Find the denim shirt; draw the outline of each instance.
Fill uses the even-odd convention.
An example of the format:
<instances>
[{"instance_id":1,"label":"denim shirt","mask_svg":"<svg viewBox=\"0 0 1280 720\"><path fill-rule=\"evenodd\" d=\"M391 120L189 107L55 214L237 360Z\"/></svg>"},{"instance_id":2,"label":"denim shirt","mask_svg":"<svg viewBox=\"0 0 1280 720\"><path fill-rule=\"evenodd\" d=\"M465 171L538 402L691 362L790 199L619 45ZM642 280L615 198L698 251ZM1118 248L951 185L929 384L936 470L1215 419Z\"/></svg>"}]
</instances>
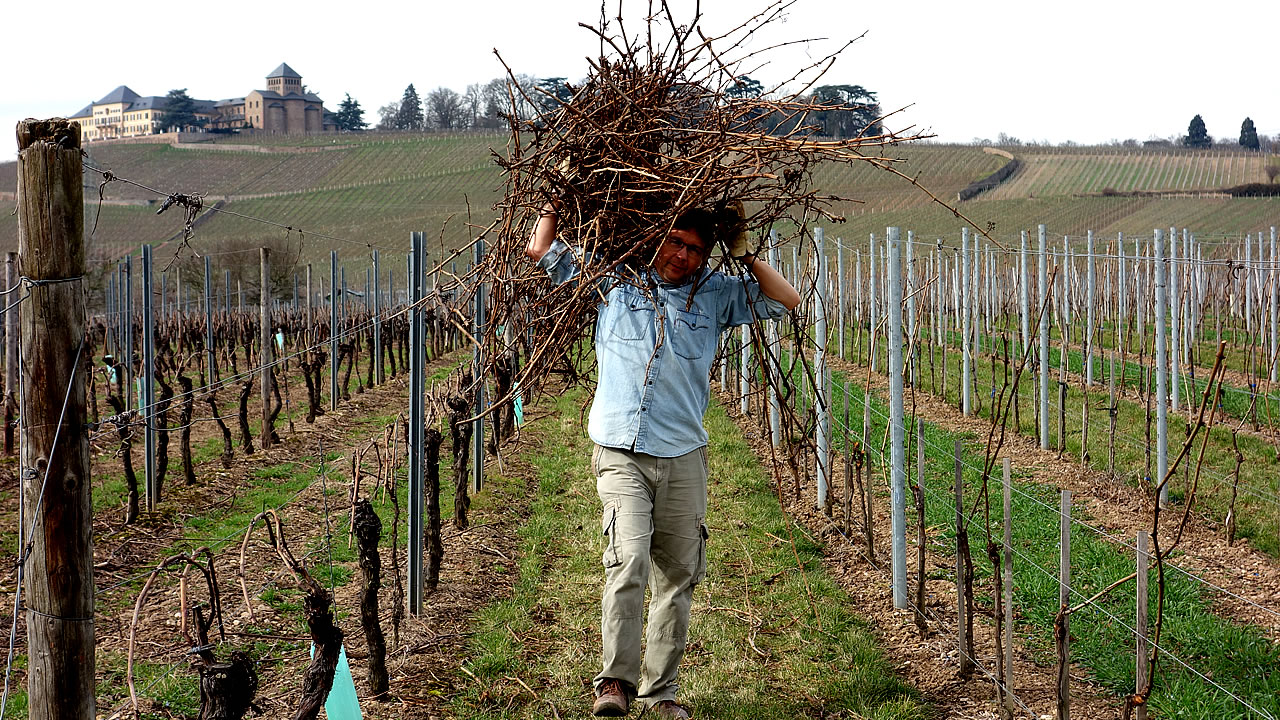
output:
<instances>
[{"instance_id":1,"label":"denim shirt","mask_svg":"<svg viewBox=\"0 0 1280 720\"><path fill-rule=\"evenodd\" d=\"M588 435L600 446L636 451L658 457L678 457L706 445L708 438L702 420L708 405L711 367L721 333L728 327L750 323L755 319L778 319L786 314L785 306L765 295L757 282L703 269L697 280L678 285L661 282L651 270L634 285L610 279L601 287L605 300L600 306L595 331L598 383L588 422ZM580 275L580 264L571 248L557 239L538 263L557 284L572 281Z\"/></svg>"}]
</instances>

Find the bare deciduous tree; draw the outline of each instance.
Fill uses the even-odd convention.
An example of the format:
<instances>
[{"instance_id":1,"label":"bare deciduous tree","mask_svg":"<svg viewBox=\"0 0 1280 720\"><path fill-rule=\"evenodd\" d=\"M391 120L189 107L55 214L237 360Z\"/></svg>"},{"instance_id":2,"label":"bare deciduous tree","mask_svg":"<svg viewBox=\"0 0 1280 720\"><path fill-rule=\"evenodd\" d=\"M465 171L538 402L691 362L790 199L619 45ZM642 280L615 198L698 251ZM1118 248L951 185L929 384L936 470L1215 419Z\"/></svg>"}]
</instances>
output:
<instances>
[{"instance_id":1,"label":"bare deciduous tree","mask_svg":"<svg viewBox=\"0 0 1280 720\"><path fill-rule=\"evenodd\" d=\"M427 105L431 126L438 130L452 130L461 129L465 122L463 99L456 91L445 87L439 87L429 93L427 97Z\"/></svg>"}]
</instances>

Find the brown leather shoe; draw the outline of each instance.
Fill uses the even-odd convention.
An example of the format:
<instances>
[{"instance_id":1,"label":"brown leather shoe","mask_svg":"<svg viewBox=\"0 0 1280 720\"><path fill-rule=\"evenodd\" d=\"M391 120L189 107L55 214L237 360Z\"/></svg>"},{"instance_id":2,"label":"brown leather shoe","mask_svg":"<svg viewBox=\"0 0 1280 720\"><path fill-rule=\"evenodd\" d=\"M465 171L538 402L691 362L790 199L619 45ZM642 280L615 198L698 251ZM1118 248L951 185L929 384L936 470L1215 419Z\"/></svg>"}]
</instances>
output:
<instances>
[{"instance_id":1,"label":"brown leather shoe","mask_svg":"<svg viewBox=\"0 0 1280 720\"><path fill-rule=\"evenodd\" d=\"M691 716L689 712L686 708L672 700L663 700L650 708L652 715L656 718L660 718L666 720L689 720Z\"/></svg>"},{"instance_id":2,"label":"brown leather shoe","mask_svg":"<svg viewBox=\"0 0 1280 720\"><path fill-rule=\"evenodd\" d=\"M623 681L612 678L606 678L601 683L598 689L598 693L592 711L594 716L603 717L619 717L626 716L629 711L629 698L626 685Z\"/></svg>"}]
</instances>

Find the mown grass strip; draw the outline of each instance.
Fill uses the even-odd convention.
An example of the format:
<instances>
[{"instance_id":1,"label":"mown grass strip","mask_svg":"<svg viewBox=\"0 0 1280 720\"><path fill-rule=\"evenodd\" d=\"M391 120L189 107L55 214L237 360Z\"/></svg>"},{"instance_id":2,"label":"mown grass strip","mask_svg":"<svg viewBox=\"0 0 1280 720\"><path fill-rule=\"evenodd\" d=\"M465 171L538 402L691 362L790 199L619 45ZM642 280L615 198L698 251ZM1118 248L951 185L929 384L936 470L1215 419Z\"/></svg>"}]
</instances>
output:
<instances>
[{"instance_id":1,"label":"mown grass strip","mask_svg":"<svg viewBox=\"0 0 1280 720\"><path fill-rule=\"evenodd\" d=\"M1149 488L1154 470L1155 412L1151 412L1150 446L1147 440L1147 406L1133 399L1117 399L1117 431L1111 435L1106 406L1108 402L1104 363L1095 363L1095 385L1087 395L1091 407L1087 453L1088 463L1094 470L1107 470L1110 446L1114 440L1116 478ZM1273 498L1280 489L1279 460L1274 443L1257 435L1241 432L1236 441L1244 458L1239 477L1239 496L1236 502L1237 538L1248 538L1256 550L1280 558L1280 506ZM1235 419L1213 425L1197 499L1197 518L1223 522L1229 506L1235 459L1230 431L1240 423ZM957 345L948 347L944 387L941 349L933 348L934 368L930 367L930 347L921 347L920 389L940 396L955 408L960 403L959 391L961 360ZM978 417L990 418L992 399L1004 382L1003 358L979 357L972 366L974 410ZM1068 457L1079 458L1083 438L1081 408L1087 397L1078 383L1067 383L1065 452ZM1023 372L1018 388L1019 426L1010 419L1009 429L1034 438L1040 437L1035 423L1037 382L1030 366ZM1169 413L1170 458L1176 455L1189 423L1182 413ZM1050 370L1050 445L1057 443L1058 403L1058 370ZM1195 465L1188 462L1170 484L1170 497L1177 503L1184 501L1190 471ZM1068 370L1081 373L1080 357L1068 355ZM1184 399L1183 408L1199 406L1200 392ZM1056 364L1061 348L1050 351L1051 364ZM1016 367L1017 357L1013 357L1009 371L1010 382ZM1203 392L1203 378L1196 383ZM1153 470L1146 471L1149 460ZM861 383L861 375L852 381Z\"/></svg>"},{"instance_id":2,"label":"mown grass strip","mask_svg":"<svg viewBox=\"0 0 1280 720\"><path fill-rule=\"evenodd\" d=\"M804 717L924 718L930 711L914 690L897 678L847 595L822 568L821 548L798 536L796 543L804 569L797 568L791 546L776 539L788 537L787 526L767 477L736 427L719 407L713 406L706 419L711 435L709 578L695 593L690 645L681 672L681 701L692 706L698 717L769 719ZM591 446L578 421L580 394L572 393L555 401L556 414L542 422L539 432L549 440L525 456L534 469L536 483L529 520L520 530L519 574L512 596L479 612L463 691L452 700L451 710L458 718L533 718L582 716L589 712L592 679L599 667L599 594L602 584L599 502L589 470ZM807 597L806 582L820 615L814 618Z\"/></svg>"},{"instance_id":3,"label":"mown grass strip","mask_svg":"<svg viewBox=\"0 0 1280 720\"><path fill-rule=\"evenodd\" d=\"M1280 715L1280 650L1256 627L1238 625L1214 614L1208 588L1179 572L1166 572L1167 589L1162 647L1250 704ZM1058 608L1058 488L1026 481L1017 483L1013 501L1014 599L1021 637L1040 663L1053 663L1052 625ZM1072 617L1072 662L1085 669L1092 680L1120 696L1133 692L1135 665L1131 627L1134 621L1133 583L1129 583ZM963 463L967 509L982 508L980 469L983 463L985 437L978 439L925 423L925 505L929 540L939 552L955 555L953 442L964 439ZM1244 706L1165 655L1149 705L1154 713L1167 717L1237 717L1245 714ZM1077 522L1072 526L1072 603L1076 602L1134 571L1134 555ZM975 594L982 615L991 616L991 568L984 550L987 537L980 515L969 528L975 566ZM881 452L888 412L885 402L873 392L871 433L873 452ZM1002 515L998 474L990 484L992 531L997 539ZM850 404L860 409L863 401L858 379L834 372L837 389L851 381ZM852 439L836 425L837 445L862 438L861 412L850 420ZM873 454L873 474L879 486L885 460ZM1151 610L1154 619L1155 571L1151 570ZM914 512L908 512L908 537L914 537ZM836 391L832 406L841 407L845 401L841 390ZM1096 527L1092 520L1077 510L1072 516ZM906 457L915 459L914 445L910 446ZM914 482L915 467L907 473ZM935 572L931 577L952 576ZM885 492L879 502L889 502Z\"/></svg>"}]
</instances>

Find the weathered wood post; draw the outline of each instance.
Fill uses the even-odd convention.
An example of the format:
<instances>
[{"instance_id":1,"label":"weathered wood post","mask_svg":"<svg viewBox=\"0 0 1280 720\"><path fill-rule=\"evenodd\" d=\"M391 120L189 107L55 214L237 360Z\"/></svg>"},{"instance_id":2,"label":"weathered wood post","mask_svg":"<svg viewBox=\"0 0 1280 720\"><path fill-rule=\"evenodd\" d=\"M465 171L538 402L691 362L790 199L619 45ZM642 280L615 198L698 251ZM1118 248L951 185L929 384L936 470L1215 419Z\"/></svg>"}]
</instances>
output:
<instances>
[{"instance_id":1,"label":"weathered wood post","mask_svg":"<svg viewBox=\"0 0 1280 720\"><path fill-rule=\"evenodd\" d=\"M92 720L95 716L94 596L92 530L84 376L76 373L84 340L85 297L82 279L85 269L80 125L56 118L45 121L26 120L17 125L19 270L31 283L27 312L22 313L21 344L23 395L20 400L20 476L23 487L23 532L19 546L29 543L29 551L18 573L25 576L28 637L28 714L33 720L76 719Z\"/></svg>"}]
</instances>

